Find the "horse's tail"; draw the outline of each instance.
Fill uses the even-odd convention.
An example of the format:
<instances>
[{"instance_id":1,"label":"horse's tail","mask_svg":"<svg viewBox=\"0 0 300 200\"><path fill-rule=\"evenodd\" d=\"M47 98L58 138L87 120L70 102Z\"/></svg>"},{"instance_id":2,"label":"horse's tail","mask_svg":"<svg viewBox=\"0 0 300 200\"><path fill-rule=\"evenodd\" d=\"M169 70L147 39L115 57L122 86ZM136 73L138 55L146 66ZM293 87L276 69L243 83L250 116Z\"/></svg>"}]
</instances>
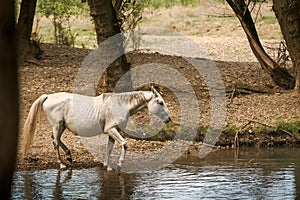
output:
<instances>
[{"instance_id":1,"label":"horse's tail","mask_svg":"<svg viewBox=\"0 0 300 200\"><path fill-rule=\"evenodd\" d=\"M43 102L47 99L48 95L44 94L45 95L40 96L32 105L29 112L28 116L25 122L23 133L23 138L22 147L21 152L22 150L22 156L24 157L31 145L33 139L37 121L38 115L39 113L42 109Z\"/></svg>"}]
</instances>

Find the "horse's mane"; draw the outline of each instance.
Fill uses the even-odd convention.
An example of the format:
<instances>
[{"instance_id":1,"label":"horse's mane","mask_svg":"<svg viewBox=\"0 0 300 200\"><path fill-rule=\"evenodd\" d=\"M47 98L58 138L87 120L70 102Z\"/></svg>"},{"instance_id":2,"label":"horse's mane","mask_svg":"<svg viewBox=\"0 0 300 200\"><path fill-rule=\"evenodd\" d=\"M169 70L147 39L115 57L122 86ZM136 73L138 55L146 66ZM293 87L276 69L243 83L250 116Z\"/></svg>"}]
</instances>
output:
<instances>
[{"instance_id":1,"label":"horse's mane","mask_svg":"<svg viewBox=\"0 0 300 200\"><path fill-rule=\"evenodd\" d=\"M130 103L132 105L140 105L146 103L146 101L145 97L143 93L145 91L133 91L133 92L115 93L104 93L103 96L104 99L109 98L107 97L114 95L112 96L116 96L122 101Z\"/></svg>"},{"instance_id":2,"label":"horse's mane","mask_svg":"<svg viewBox=\"0 0 300 200\"><path fill-rule=\"evenodd\" d=\"M132 105L140 105L146 102L146 100L144 96L143 91L136 91L132 92L118 93L116 95L122 100L127 102L131 104Z\"/></svg>"}]
</instances>

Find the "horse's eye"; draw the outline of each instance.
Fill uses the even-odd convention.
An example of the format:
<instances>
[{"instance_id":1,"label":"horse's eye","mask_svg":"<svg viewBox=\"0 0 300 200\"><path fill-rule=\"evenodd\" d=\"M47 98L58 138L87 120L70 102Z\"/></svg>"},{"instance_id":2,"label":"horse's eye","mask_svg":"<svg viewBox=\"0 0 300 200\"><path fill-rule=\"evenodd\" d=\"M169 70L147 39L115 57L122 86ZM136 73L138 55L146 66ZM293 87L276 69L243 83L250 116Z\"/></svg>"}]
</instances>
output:
<instances>
[{"instance_id":1,"label":"horse's eye","mask_svg":"<svg viewBox=\"0 0 300 200\"><path fill-rule=\"evenodd\" d=\"M158 101L158 104L163 105L163 101Z\"/></svg>"}]
</instances>

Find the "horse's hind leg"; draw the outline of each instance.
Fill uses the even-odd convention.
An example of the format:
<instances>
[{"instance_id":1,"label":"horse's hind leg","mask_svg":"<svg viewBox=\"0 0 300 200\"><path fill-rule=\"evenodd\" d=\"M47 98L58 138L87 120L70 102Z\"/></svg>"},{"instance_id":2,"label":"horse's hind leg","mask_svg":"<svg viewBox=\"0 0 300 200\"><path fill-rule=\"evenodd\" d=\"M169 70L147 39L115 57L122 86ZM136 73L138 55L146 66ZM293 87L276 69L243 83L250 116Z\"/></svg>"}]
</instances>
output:
<instances>
[{"instance_id":1,"label":"horse's hind leg","mask_svg":"<svg viewBox=\"0 0 300 200\"><path fill-rule=\"evenodd\" d=\"M111 152L112 152L115 141L115 139L114 139L110 136L108 136L107 152L103 165L105 166L103 167L107 167L107 170L111 170L112 169L108 166L109 164L109 160Z\"/></svg>"},{"instance_id":2,"label":"horse's hind leg","mask_svg":"<svg viewBox=\"0 0 300 200\"><path fill-rule=\"evenodd\" d=\"M65 169L66 167L66 165L62 163L61 157L59 151L59 147L61 144L60 138L62 133L65 129L65 127L64 127L62 122L60 122L53 126L53 142L54 148L56 151L58 159L58 161L60 165L60 169Z\"/></svg>"},{"instance_id":3,"label":"horse's hind leg","mask_svg":"<svg viewBox=\"0 0 300 200\"><path fill-rule=\"evenodd\" d=\"M65 144L59 139L59 144L62 148L63 149L67 156L66 160L67 158L67 162L68 160L71 164L73 161L70 150L69 150Z\"/></svg>"}]
</instances>

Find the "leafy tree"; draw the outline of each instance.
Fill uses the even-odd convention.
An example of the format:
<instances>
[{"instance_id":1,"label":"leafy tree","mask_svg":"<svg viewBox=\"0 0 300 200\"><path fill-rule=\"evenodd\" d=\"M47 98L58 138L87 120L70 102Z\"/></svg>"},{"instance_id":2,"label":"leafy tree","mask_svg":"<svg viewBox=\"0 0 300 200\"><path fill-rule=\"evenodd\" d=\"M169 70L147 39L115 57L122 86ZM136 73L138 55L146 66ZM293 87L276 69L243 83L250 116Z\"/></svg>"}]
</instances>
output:
<instances>
[{"instance_id":1,"label":"leafy tree","mask_svg":"<svg viewBox=\"0 0 300 200\"><path fill-rule=\"evenodd\" d=\"M145 8L149 5L150 0L133 0L135 1L129 0L113 0L113 6L116 11L117 17L117 18L120 24L121 30L125 31L128 30L132 30L136 28L137 24L142 18L142 13Z\"/></svg>"},{"instance_id":2,"label":"leafy tree","mask_svg":"<svg viewBox=\"0 0 300 200\"><path fill-rule=\"evenodd\" d=\"M289 74L289 72L285 69L280 67L265 51L260 41L250 12L248 8L248 4L246 4L244 0L226 0L235 13L241 24L247 36L252 51L260 63L263 69L268 73L269 73L276 84L286 89L292 89L295 85L295 78Z\"/></svg>"},{"instance_id":3,"label":"leafy tree","mask_svg":"<svg viewBox=\"0 0 300 200\"><path fill-rule=\"evenodd\" d=\"M37 4L37 12L41 14L41 15L52 19L52 21L54 28L54 33L55 43L57 44L61 44L74 45L75 41L75 35L71 32L70 25L70 17L74 15L85 14L83 13L88 13L88 8L79 0L72 1L66 0L39 0Z\"/></svg>"},{"instance_id":4,"label":"leafy tree","mask_svg":"<svg viewBox=\"0 0 300 200\"><path fill-rule=\"evenodd\" d=\"M90 15L92 16L96 32L97 40L97 44L100 45L104 41L108 39L113 36L118 35L118 37L113 41L108 40L109 44L106 44L105 50L101 56L104 63L101 63L101 65L105 65L109 64L104 60L109 60L116 55L121 54L119 55L123 55L107 68L105 75L104 80L100 86L100 87L104 88L104 92L112 91L115 85L120 78L124 74L130 70L130 66L124 54L123 39L120 35L121 31L121 28L117 18L116 10L114 8L111 0L87 0L88 4L90 8ZM100 48L103 49L104 47ZM126 86L123 87L126 88Z\"/></svg>"},{"instance_id":5,"label":"leafy tree","mask_svg":"<svg viewBox=\"0 0 300 200\"><path fill-rule=\"evenodd\" d=\"M124 54L124 40L121 36L122 31L127 30L133 29L141 18L140 15L144 7L146 1L143 2L139 0L87 0L88 4L90 8L90 14L92 17L94 22L97 38L97 43L100 44L104 41L113 36L118 35L120 36L109 45L107 45L107 55L103 55L103 57L109 57L113 52L117 52L121 55L115 62L111 64L106 73L104 79L105 80L103 86L106 88L105 91L111 91L115 86L120 77L130 70L130 65L127 61L126 57ZM130 75L121 85L120 91L124 91L131 90L131 86Z\"/></svg>"},{"instance_id":6,"label":"leafy tree","mask_svg":"<svg viewBox=\"0 0 300 200\"><path fill-rule=\"evenodd\" d=\"M128 31L126 32L130 34L127 37L127 39L132 41L134 49L139 47L140 37L136 30L138 23L142 18L142 13L145 8L149 6L150 2L150 0L137 0L133 1L129 0L114 0L113 3L115 9L117 14L117 18L120 24L120 27L122 31ZM129 41L125 41L125 45L126 47L126 43Z\"/></svg>"}]
</instances>

